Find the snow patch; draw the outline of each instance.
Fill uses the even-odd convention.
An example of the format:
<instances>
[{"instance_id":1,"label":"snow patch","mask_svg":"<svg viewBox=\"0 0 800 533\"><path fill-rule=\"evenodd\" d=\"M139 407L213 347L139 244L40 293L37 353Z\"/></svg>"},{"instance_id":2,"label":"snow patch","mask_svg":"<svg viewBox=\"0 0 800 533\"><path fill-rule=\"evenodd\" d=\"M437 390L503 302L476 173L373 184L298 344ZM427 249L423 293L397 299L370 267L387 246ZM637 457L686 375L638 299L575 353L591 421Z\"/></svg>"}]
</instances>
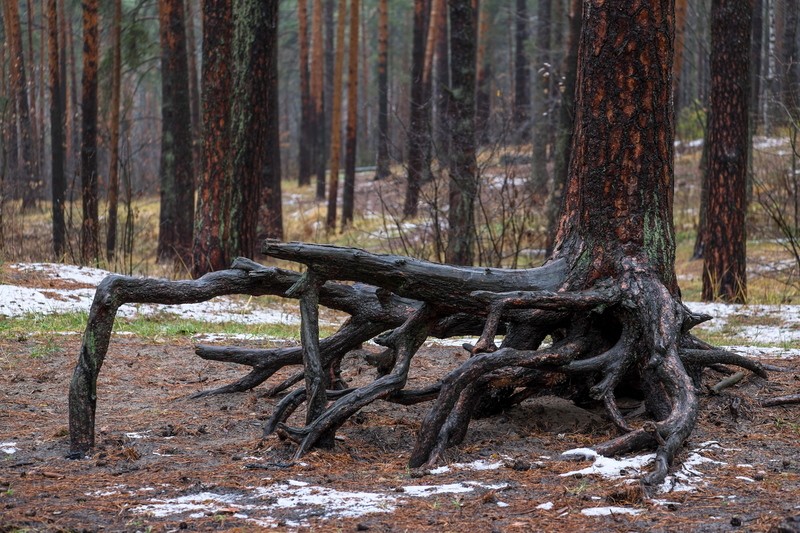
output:
<instances>
[{"instance_id":1,"label":"snow patch","mask_svg":"<svg viewBox=\"0 0 800 533\"><path fill-rule=\"evenodd\" d=\"M536 509L547 510L551 510L554 506L553 502L548 501L548 502L543 503L536 506Z\"/></svg>"},{"instance_id":2,"label":"snow patch","mask_svg":"<svg viewBox=\"0 0 800 533\"><path fill-rule=\"evenodd\" d=\"M17 447L17 442L2 442L0 445L0 451L6 454L10 455L15 453L19 451Z\"/></svg>"},{"instance_id":3,"label":"snow patch","mask_svg":"<svg viewBox=\"0 0 800 533\"><path fill-rule=\"evenodd\" d=\"M455 483L439 485L422 485L404 486L402 491L406 494L413 497L426 497L438 494L454 494L472 492L476 487L496 490L506 488L507 484L484 484L477 482L472 482L468 481L463 483Z\"/></svg>"},{"instance_id":4,"label":"snow patch","mask_svg":"<svg viewBox=\"0 0 800 533\"><path fill-rule=\"evenodd\" d=\"M594 463L588 467L582 469L560 474L561 477L565 477L577 475L589 475L594 474L611 479L639 474L643 467L651 463L656 458L654 453L620 459L609 458L598 454L592 450L586 449L578 449L565 452L563 455L570 453L571 456L577 456L574 452L584 453L583 457L591 459L593 457L588 452L594 452Z\"/></svg>"}]
</instances>

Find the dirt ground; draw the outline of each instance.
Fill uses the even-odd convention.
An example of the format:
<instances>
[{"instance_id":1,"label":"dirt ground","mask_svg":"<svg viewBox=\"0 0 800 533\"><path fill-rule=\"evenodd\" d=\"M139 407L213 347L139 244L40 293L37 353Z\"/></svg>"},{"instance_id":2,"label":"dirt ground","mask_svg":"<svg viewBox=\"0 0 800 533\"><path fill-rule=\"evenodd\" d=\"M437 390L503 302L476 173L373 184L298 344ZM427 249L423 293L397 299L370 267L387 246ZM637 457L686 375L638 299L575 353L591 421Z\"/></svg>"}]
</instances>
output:
<instances>
[{"instance_id":1,"label":"dirt ground","mask_svg":"<svg viewBox=\"0 0 800 533\"><path fill-rule=\"evenodd\" d=\"M793 370L771 374L770 382L751 376L717 396L704 395L699 423L680 455L674 481L690 483L693 490L674 490L646 499L625 476L611 479L589 473L560 475L591 466L592 461L562 461L559 454L568 449L591 446L615 432L599 411L593 413L554 398L530 400L496 418L474 421L463 445L449 452L450 470L439 473L414 472L405 467L416 431L428 405L406 407L378 402L351 419L339 432L334 451L316 451L292 465L292 447L273 436L261 439L261 426L279 399L263 398L264 387L245 393L190 400L190 394L230 382L247 371L236 365L205 362L194 355L191 338L167 341L114 336L98 385L97 448L85 460L68 460L67 388L80 344L77 334L58 340L62 350L40 357L35 348L47 340L33 337L0 343L0 531L142 531L213 530L420 531L718 531L800 531L800 406L761 409L757 399L796 392L800 384L798 361L768 361ZM419 354L409 386L420 386L467 356L462 349L430 346ZM355 384L370 378L374 371L355 354L345 359L344 376ZM611 506L620 508L606 516L586 516L590 509ZM302 408L289 422L301 424ZM722 378L709 370L709 384Z\"/></svg>"}]
</instances>

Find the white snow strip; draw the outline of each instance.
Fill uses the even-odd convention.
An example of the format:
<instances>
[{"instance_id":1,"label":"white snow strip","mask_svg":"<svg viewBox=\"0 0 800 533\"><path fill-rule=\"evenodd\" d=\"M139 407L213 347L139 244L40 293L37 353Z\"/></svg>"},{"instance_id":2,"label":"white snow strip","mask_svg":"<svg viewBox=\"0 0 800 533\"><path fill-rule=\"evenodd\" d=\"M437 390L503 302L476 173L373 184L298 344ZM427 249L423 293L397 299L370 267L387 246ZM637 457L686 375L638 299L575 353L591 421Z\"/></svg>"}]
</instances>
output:
<instances>
[{"instance_id":1,"label":"white snow strip","mask_svg":"<svg viewBox=\"0 0 800 533\"><path fill-rule=\"evenodd\" d=\"M609 458L604 456L595 454L594 461L592 465L582 469L560 474L561 478L576 475L588 475L593 474L612 479L639 474L642 468L652 462L656 458L654 453L620 459ZM577 450L570 450L573 452Z\"/></svg>"},{"instance_id":2,"label":"white snow strip","mask_svg":"<svg viewBox=\"0 0 800 533\"><path fill-rule=\"evenodd\" d=\"M536 506L536 509L549 510L551 510L554 506L553 502L548 501L548 502L543 503Z\"/></svg>"},{"instance_id":3,"label":"white snow strip","mask_svg":"<svg viewBox=\"0 0 800 533\"><path fill-rule=\"evenodd\" d=\"M497 506L502 508L506 507L509 507L509 504L505 502L499 501L495 503Z\"/></svg>"},{"instance_id":4,"label":"white snow strip","mask_svg":"<svg viewBox=\"0 0 800 533\"><path fill-rule=\"evenodd\" d=\"M17 447L17 442L2 442L0 445L0 451L6 454L13 454L19 451Z\"/></svg>"},{"instance_id":5,"label":"white snow strip","mask_svg":"<svg viewBox=\"0 0 800 533\"><path fill-rule=\"evenodd\" d=\"M601 507L589 508L581 510L581 514L588 516L605 516L619 514L637 515L641 513L642 509L637 509L614 506L608 506L606 507Z\"/></svg>"},{"instance_id":6,"label":"white snow strip","mask_svg":"<svg viewBox=\"0 0 800 533\"><path fill-rule=\"evenodd\" d=\"M147 437L143 434L138 433L134 432L128 432L130 433L125 433L125 437L129 439L143 439Z\"/></svg>"},{"instance_id":7,"label":"white snow strip","mask_svg":"<svg viewBox=\"0 0 800 533\"><path fill-rule=\"evenodd\" d=\"M443 494L450 493L454 494L471 492L475 489L462 483L451 483L453 484L404 486L404 493L413 497L426 497L438 494Z\"/></svg>"},{"instance_id":8,"label":"white snow strip","mask_svg":"<svg viewBox=\"0 0 800 533\"><path fill-rule=\"evenodd\" d=\"M756 482L755 479L749 477L743 476L736 476L736 479L738 479L749 482L754 483Z\"/></svg>"}]
</instances>

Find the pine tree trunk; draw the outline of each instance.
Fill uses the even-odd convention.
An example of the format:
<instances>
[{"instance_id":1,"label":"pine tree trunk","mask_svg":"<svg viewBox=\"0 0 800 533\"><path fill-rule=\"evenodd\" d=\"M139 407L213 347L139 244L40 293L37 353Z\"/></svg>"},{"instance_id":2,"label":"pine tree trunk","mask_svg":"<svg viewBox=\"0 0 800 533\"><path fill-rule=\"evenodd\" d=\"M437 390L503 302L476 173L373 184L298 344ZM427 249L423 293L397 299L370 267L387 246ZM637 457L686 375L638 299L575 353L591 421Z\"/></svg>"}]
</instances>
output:
<instances>
[{"instance_id":1,"label":"pine tree trunk","mask_svg":"<svg viewBox=\"0 0 800 533\"><path fill-rule=\"evenodd\" d=\"M360 5L359 0L351 0L350 7L349 65L348 76L348 110L346 136L345 165L345 177L343 189L342 214L342 230L353 222L354 212L354 200L357 136L358 106L358 73L359 17Z\"/></svg>"},{"instance_id":2,"label":"pine tree trunk","mask_svg":"<svg viewBox=\"0 0 800 533\"><path fill-rule=\"evenodd\" d=\"M550 131L547 109L547 102L550 85L550 47L551 25L551 0L539 0L537 15L536 36L536 51L533 71L535 79L532 106L532 119L533 133L531 174L532 192L541 198L546 194L549 180L547 168L547 147Z\"/></svg>"},{"instance_id":3,"label":"pine tree trunk","mask_svg":"<svg viewBox=\"0 0 800 533\"><path fill-rule=\"evenodd\" d=\"M178 261L185 269L190 269L193 225L194 219L194 189L190 97L183 0L159 0L159 20L162 57L162 125L160 171L161 190L158 247L157 254L159 262Z\"/></svg>"},{"instance_id":4,"label":"pine tree trunk","mask_svg":"<svg viewBox=\"0 0 800 533\"><path fill-rule=\"evenodd\" d=\"M379 0L378 45L378 62L377 66L378 74L377 78L379 106L378 115L377 166L375 180L383 179L391 175L390 165L389 144L389 106L388 95L389 91L388 76L388 0Z\"/></svg>"},{"instance_id":5,"label":"pine tree trunk","mask_svg":"<svg viewBox=\"0 0 800 533\"><path fill-rule=\"evenodd\" d=\"M546 256L550 256L553 251L558 223L563 212L564 189L567 179L571 152L574 120L575 94L577 73L578 50L582 20L582 0L570 0L568 33L561 70L564 72L564 85L559 108L558 122L556 128L555 153L554 160L553 183L549 196L546 209L547 217Z\"/></svg>"},{"instance_id":6,"label":"pine tree trunk","mask_svg":"<svg viewBox=\"0 0 800 533\"><path fill-rule=\"evenodd\" d=\"M528 142L530 133L530 76L529 63L526 50L528 37L528 23L527 0L516 0L515 18L514 65L514 124L519 142Z\"/></svg>"},{"instance_id":7,"label":"pine tree trunk","mask_svg":"<svg viewBox=\"0 0 800 533\"><path fill-rule=\"evenodd\" d=\"M65 112L64 92L62 91L61 66L59 55L59 26L56 0L47 0L48 58L50 106L51 154L52 180L52 211L53 245L54 256L59 262L65 253L66 241L66 227L64 218L66 189L64 128Z\"/></svg>"},{"instance_id":8,"label":"pine tree trunk","mask_svg":"<svg viewBox=\"0 0 800 533\"><path fill-rule=\"evenodd\" d=\"M444 257L447 263L458 265L472 265L474 254L475 221L474 206L478 190L478 182L475 140L475 63L476 19L474 9L469 0L449 0L451 67L451 86L447 108L451 131L450 160L449 171L450 177L448 223L448 239Z\"/></svg>"},{"instance_id":9,"label":"pine tree trunk","mask_svg":"<svg viewBox=\"0 0 800 533\"><path fill-rule=\"evenodd\" d=\"M97 77L99 53L98 8L98 0L85 0L83 4L83 59L82 96L81 161L80 159L83 215L81 231L81 264L96 264L100 258L98 236L99 230L98 209L97 145L98 81Z\"/></svg>"},{"instance_id":10,"label":"pine tree trunk","mask_svg":"<svg viewBox=\"0 0 800 533\"><path fill-rule=\"evenodd\" d=\"M480 9L478 17L478 42L476 56L476 132L478 144L483 144L489 141L489 119L491 111L490 83L491 73L491 66L487 59L487 49L489 44L490 14L485 0L480 3Z\"/></svg>"},{"instance_id":11,"label":"pine tree trunk","mask_svg":"<svg viewBox=\"0 0 800 533\"><path fill-rule=\"evenodd\" d=\"M299 68L301 111L299 131L300 135L298 145L298 184L305 187L311 183L313 148L315 131L313 126L312 117L314 112L309 77L309 50L308 13L306 0L298 0L298 30Z\"/></svg>"},{"instance_id":12,"label":"pine tree trunk","mask_svg":"<svg viewBox=\"0 0 800 533\"><path fill-rule=\"evenodd\" d=\"M108 191L108 221L106 245L106 258L111 265L115 256L116 244L118 209L119 171L120 104L121 100L121 35L122 13L122 2L117 0L114 4L114 15L112 29L112 51L113 57L112 64L110 138L110 151Z\"/></svg>"},{"instance_id":13,"label":"pine tree trunk","mask_svg":"<svg viewBox=\"0 0 800 533\"><path fill-rule=\"evenodd\" d=\"M199 187L197 212L195 216L195 233L193 251L193 276L197 278L209 272L227 268L229 261L226 251L226 243L229 230L227 214L230 206L231 178L229 170L231 142L230 117L230 97L232 89L230 64L233 30L232 0L203 0L203 51L202 74L203 170Z\"/></svg>"},{"instance_id":14,"label":"pine tree trunk","mask_svg":"<svg viewBox=\"0 0 800 533\"><path fill-rule=\"evenodd\" d=\"M682 103L680 99L680 87L681 77L683 70L683 59L686 46L685 39L685 35L688 5L688 0L675 0L675 53L672 72L673 80L673 91L674 109L677 117L679 117Z\"/></svg>"},{"instance_id":15,"label":"pine tree trunk","mask_svg":"<svg viewBox=\"0 0 800 533\"><path fill-rule=\"evenodd\" d=\"M708 135L709 158L708 163L708 205L704 237L703 300L720 298L725 301L743 303L746 299L746 254L745 250L746 186L748 145L750 71L749 58L752 17L752 4L730 0L713 0L711 14L712 41L711 64L712 73L711 106Z\"/></svg>"},{"instance_id":16,"label":"pine tree trunk","mask_svg":"<svg viewBox=\"0 0 800 533\"><path fill-rule=\"evenodd\" d=\"M283 233L280 140L280 120L278 74L278 64L279 0L268 0L261 3L263 10L259 29L256 34L264 42L266 61L264 68L266 77L264 88L265 96L266 143L263 147L265 160L261 174L262 208L266 213L261 217L263 233L261 237L276 239L283 239Z\"/></svg>"},{"instance_id":17,"label":"pine tree trunk","mask_svg":"<svg viewBox=\"0 0 800 533\"><path fill-rule=\"evenodd\" d=\"M333 98L331 118L331 135L329 177L328 186L326 226L329 231L334 230L336 226L338 193L338 188L341 153L341 106L343 83L345 25L346 11L347 7L346 0L339 0L338 9L335 62L333 80Z\"/></svg>"},{"instance_id":18,"label":"pine tree trunk","mask_svg":"<svg viewBox=\"0 0 800 533\"><path fill-rule=\"evenodd\" d=\"M323 52L324 48L323 33L323 5L322 0L313 0L312 23L312 44L310 82L314 109L313 126L316 136L313 145L313 171L316 175L316 197L319 201L325 198L325 172L327 161L325 146L326 132L326 111L331 109L325 105L325 88L324 79L325 69Z\"/></svg>"},{"instance_id":19,"label":"pine tree trunk","mask_svg":"<svg viewBox=\"0 0 800 533\"><path fill-rule=\"evenodd\" d=\"M784 75L782 100L791 123L797 124L800 119L800 47L798 41L798 32L800 24L800 0L785 0L785 9L786 17L784 23L783 56L783 65Z\"/></svg>"},{"instance_id":20,"label":"pine tree trunk","mask_svg":"<svg viewBox=\"0 0 800 533\"><path fill-rule=\"evenodd\" d=\"M12 169L13 181L22 200L22 209L28 209L34 206L41 184L38 176L34 148L34 135L28 96L28 84L26 80L26 71L20 24L19 9L17 0L4 0L4 19L9 50L10 88L14 96L12 123L18 124L19 131L17 167Z\"/></svg>"},{"instance_id":21,"label":"pine tree trunk","mask_svg":"<svg viewBox=\"0 0 800 533\"><path fill-rule=\"evenodd\" d=\"M194 21L195 19L194 0L185 0L187 57L190 101L191 125L192 138L193 176L200 173L202 153L202 139L200 109L200 91L198 79L198 72Z\"/></svg>"},{"instance_id":22,"label":"pine tree trunk","mask_svg":"<svg viewBox=\"0 0 800 533\"><path fill-rule=\"evenodd\" d=\"M408 157L407 186L403 212L405 217L415 217L418 211L419 194L422 181L430 170L428 165L430 148L430 94L424 81L424 67L426 38L430 22L430 0L414 0L414 21L412 53L411 80L410 123L408 133Z\"/></svg>"},{"instance_id":23,"label":"pine tree trunk","mask_svg":"<svg viewBox=\"0 0 800 533\"><path fill-rule=\"evenodd\" d=\"M269 2L253 0L233 0L234 33L233 38L233 102L231 112L233 168L233 186L231 200L231 228L229 257L241 256L254 258L257 249L259 213L259 208L262 201L262 185L267 181L265 174L275 155L268 152L274 147L269 146L271 122L270 107L272 95L269 91L273 52L270 39L263 38L270 30Z\"/></svg>"}]
</instances>

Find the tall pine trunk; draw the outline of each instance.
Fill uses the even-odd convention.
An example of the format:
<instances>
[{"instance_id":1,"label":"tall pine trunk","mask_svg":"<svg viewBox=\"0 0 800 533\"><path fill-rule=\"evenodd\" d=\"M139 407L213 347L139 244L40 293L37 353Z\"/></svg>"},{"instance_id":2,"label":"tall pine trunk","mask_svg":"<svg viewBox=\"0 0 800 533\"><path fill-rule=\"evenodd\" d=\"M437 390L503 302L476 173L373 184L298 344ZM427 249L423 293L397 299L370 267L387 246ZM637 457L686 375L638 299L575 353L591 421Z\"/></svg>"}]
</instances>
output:
<instances>
[{"instance_id":1,"label":"tall pine trunk","mask_svg":"<svg viewBox=\"0 0 800 533\"><path fill-rule=\"evenodd\" d=\"M193 277L199 277L209 272L227 268L229 260L225 250L229 229L227 216L230 208L231 180L229 169L231 141L230 118L232 84L230 62L233 35L232 0L203 0L202 120L203 124L203 164L198 196L193 252Z\"/></svg>"},{"instance_id":2,"label":"tall pine trunk","mask_svg":"<svg viewBox=\"0 0 800 533\"><path fill-rule=\"evenodd\" d=\"M86 264L96 264L99 259L99 246L98 195L97 158L98 70L99 48L98 0L84 0L83 5L83 51L82 104L81 153L80 164L83 214L81 232L81 263Z\"/></svg>"},{"instance_id":3,"label":"tall pine trunk","mask_svg":"<svg viewBox=\"0 0 800 533\"><path fill-rule=\"evenodd\" d=\"M12 122L18 125L19 130L18 143L18 158L14 158L17 164L12 170L13 181L18 193L22 198L22 209L28 209L34 206L41 184L35 157L33 123L31 117L24 53L22 42L18 0L4 0L4 20L6 27L6 37L9 48L10 89L14 96Z\"/></svg>"},{"instance_id":4,"label":"tall pine trunk","mask_svg":"<svg viewBox=\"0 0 800 533\"><path fill-rule=\"evenodd\" d=\"M750 78L749 59L752 12L752 3L735 0L713 0L711 12L712 47L711 52L711 107L708 135L709 160L707 173L708 203L704 235L703 300L719 299L729 302L745 303L746 298L746 243L745 230Z\"/></svg>"},{"instance_id":5,"label":"tall pine trunk","mask_svg":"<svg viewBox=\"0 0 800 533\"><path fill-rule=\"evenodd\" d=\"M553 184L550 191L546 209L547 217L546 256L550 256L553 251L558 223L562 215L564 199L564 189L568 175L572 144L577 73L578 52L582 20L582 0L570 0L567 41L565 47L564 57L561 69L564 73L564 79L555 137L555 149L553 179Z\"/></svg>"},{"instance_id":6,"label":"tall pine trunk","mask_svg":"<svg viewBox=\"0 0 800 533\"><path fill-rule=\"evenodd\" d=\"M532 106L532 112L533 132L531 178L533 192L540 197L546 194L549 178L547 167L547 146L550 135L550 131L547 109L547 101L549 96L550 80L550 47L551 25L551 0L539 0L537 15L536 36L535 40L536 44L534 72L534 86Z\"/></svg>"},{"instance_id":7,"label":"tall pine trunk","mask_svg":"<svg viewBox=\"0 0 800 533\"><path fill-rule=\"evenodd\" d=\"M451 60L451 87L449 93L448 109L451 137L449 173L450 177L448 223L448 236L445 258L446 262L458 265L472 265L474 254L475 227L474 206L478 191L478 183L475 138L475 65L476 17L470 0L449 0L449 10L451 26L450 40Z\"/></svg>"},{"instance_id":8,"label":"tall pine trunk","mask_svg":"<svg viewBox=\"0 0 800 533\"><path fill-rule=\"evenodd\" d=\"M160 171L161 182L159 232L157 255L160 262L178 260L185 268L190 269L194 208L194 181L193 177L191 116L183 0L159 0L159 20L162 57L162 125Z\"/></svg>"},{"instance_id":9,"label":"tall pine trunk","mask_svg":"<svg viewBox=\"0 0 800 533\"><path fill-rule=\"evenodd\" d=\"M345 161L345 177L343 189L342 214L342 230L352 223L354 215L354 197L357 139L358 107L358 82L359 18L360 4L359 0L351 0L350 9L349 61L348 66L348 93L347 97L348 107L346 134Z\"/></svg>"},{"instance_id":10,"label":"tall pine trunk","mask_svg":"<svg viewBox=\"0 0 800 533\"><path fill-rule=\"evenodd\" d=\"M52 176L52 215L53 247L54 257L60 261L64 256L66 244L66 228L64 215L65 207L66 179L65 169L64 120L65 105L62 87L59 39L59 28L57 6L56 0L47 0L48 58L50 105L51 160Z\"/></svg>"},{"instance_id":11,"label":"tall pine trunk","mask_svg":"<svg viewBox=\"0 0 800 533\"><path fill-rule=\"evenodd\" d=\"M429 86L425 82L425 56L427 36L430 23L430 0L414 0L414 19L412 53L411 79L410 122L408 133L408 156L407 185L404 206L404 216L413 217L417 215L421 184L430 171L429 165L431 137L430 116L430 95Z\"/></svg>"},{"instance_id":12,"label":"tall pine trunk","mask_svg":"<svg viewBox=\"0 0 800 533\"><path fill-rule=\"evenodd\" d=\"M261 208L264 213L261 217L263 236L275 239L283 239L280 139L280 119L278 77L278 56L279 0L268 0L261 3L262 9L259 26L256 35L265 43L265 83L263 87L265 94L265 103L264 116L266 132L265 144L261 147L264 151L264 163L261 173Z\"/></svg>"},{"instance_id":13,"label":"tall pine trunk","mask_svg":"<svg viewBox=\"0 0 800 533\"><path fill-rule=\"evenodd\" d=\"M312 172L316 174L316 197L319 201L325 198L325 171L327 160L325 147L326 143L325 120L326 111L325 98L324 76L325 70L324 62L323 19L323 0L313 0L312 7L312 39L310 84L314 110L312 122L315 135L313 142L312 164L313 164Z\"/></svg>"},{"instance_id":14,"label":"tall pine trunk","mask_svg":"<svg viewBox=\"0 0 800 533\"><path fill-rule=\"evenodd\" d=\"M113 58L112 65L110 139L110 155L108 179L108 221L106 245L106 257L109 263L113 262L115 255L116 245L118 210L119 174L119 152L121 85L121 35L122 13L122 2L117 0L114 4L114 15L112 27L112 50Z\"/></svg>"},{"instance_id":15,"label":"tall pine trunk","mask_svg":"<svg viewBox=\"0 0 800 533\"><path fill-rule=\"evenodd\" d=\"M345 49L344 42L345 34L346 0L339 0L336 39L336 53L333 80L333 97L331 121L330 167L329 171L326 226L329 231L334 230L336 226L338 193L339 172L341 153L341 106L343 83L344 53Z\"/></svg>"},{"instance_id":16,"label":"tall pine trunk","mask_svg":"<svg viewBox=\"0 0 800 533\"><path fill-rule=\"evenodd\" d=\"M298 0L298 33L299 67L301 111L299 131L300 135L298 145L298 184L305 187L311 183L313 148L315 132L313 126L312 117L314 112L309 79L309 41L307 0Z\"/></svg>"},{"instance_id":17,"label":"tall pine trunk","mask_svg":"<svg viewBox=\"0 0 800 533\"><path fill-rule=\"evenodd\" d=\"M530 75L529 62L526 49L528 37L528 21L527 0L516 0L515 20L514 63L514 119L515 133L520 141L525 142L529 139L530 130Z\"/></svg>"},{"instance_id":18,"label":"tall pine trunk","mask_svg":"<svg viewBox=\"0 0 800 533\"><path fill-rule=\"evenodd\" d=\"M195 34L194 27L195 14L194 7L194 0L185 0L187 61L189 85L192 141L193 171L193 175L200 174L202 151L200 105L200 92L198 78L198 73Z\"/></svg>"},{"instance_id":19,"label":"tall pine trunk","mask_svg":"<svg viewBox=\"0 0 800 533\"><path fill-rule=\"evenodd\" d=\"M378 98L379 102L378 117L377 162L377 166L375 180L384 179L390 175L389 133L389 109L388 94L389 90L388 77L388 0L379 0L378 35L378 57L377 68Z\"/></svg>"}]
</instances>

